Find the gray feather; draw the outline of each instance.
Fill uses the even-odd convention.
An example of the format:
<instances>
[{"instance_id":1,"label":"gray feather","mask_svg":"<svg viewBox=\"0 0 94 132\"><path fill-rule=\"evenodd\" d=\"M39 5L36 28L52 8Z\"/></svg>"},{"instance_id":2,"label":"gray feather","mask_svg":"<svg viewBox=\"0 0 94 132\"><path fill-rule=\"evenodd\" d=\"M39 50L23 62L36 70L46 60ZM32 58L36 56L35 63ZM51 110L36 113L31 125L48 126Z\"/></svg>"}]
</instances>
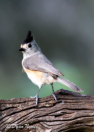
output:
<instances>
[{"instance_id":1,"label":"gray feather","mask_svg":"<svg viewBox=\"0 0 94 132\"><path fill-rule=\"evenodd\" d=\"M51 62L46 58L47 57L42 54L41 55L39 51L38 53L31 56L23 61L22 63L25 68L35 71L46 72L47 73L51 73L57 75L62 75L63 77L63 74L53 66Z\"/></svg>"},{"instance_id":2,"label":"gray feather","mask_svg":"<svg viewBox=\"0 0 94 132\"><path fill-rule=\"evenodd\" d=\"M58 76L57 81L63 84L68 87L77 92L82 92L84 91L73 83L66 79L59 77Z\"/></svg>"}]
</instances>

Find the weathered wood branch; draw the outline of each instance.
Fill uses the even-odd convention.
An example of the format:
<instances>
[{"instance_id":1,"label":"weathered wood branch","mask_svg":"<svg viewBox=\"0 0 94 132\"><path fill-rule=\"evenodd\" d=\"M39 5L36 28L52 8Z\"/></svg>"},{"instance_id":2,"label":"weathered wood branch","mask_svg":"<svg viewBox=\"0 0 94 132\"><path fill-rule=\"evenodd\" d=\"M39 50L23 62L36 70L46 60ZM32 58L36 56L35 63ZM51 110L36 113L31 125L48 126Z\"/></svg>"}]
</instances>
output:
<instances>
[{"instance_id":1,"label":"weathered wood branch","mask_svg":"<svg viewBox=\"0 0 94 132\"><path fill-rule=\"evenodd\" d=\"M39 99L39 103L38 106L36 106L35 101L35 99L26 98L6 100L0 100L0 131L13 132L94 132L94 97L90 96L84 96L78 93L67 91L62 89L55 92L58 100L57 103L54 99L52 95L51 96Z\"/></svg>"}]
</instances>

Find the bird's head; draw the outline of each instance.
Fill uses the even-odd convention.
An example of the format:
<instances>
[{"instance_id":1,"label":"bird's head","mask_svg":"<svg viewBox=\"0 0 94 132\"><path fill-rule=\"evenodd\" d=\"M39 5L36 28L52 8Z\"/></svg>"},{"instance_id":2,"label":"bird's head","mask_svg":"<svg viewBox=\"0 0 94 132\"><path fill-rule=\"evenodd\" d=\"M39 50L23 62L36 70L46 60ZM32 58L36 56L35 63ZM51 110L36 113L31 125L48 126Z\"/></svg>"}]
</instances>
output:
<instances>
[{"instance_id":1,"label":"bird's head","mask_svg":"<svg viewBox=\"0 0 94 132\"><path fill-rule=\"evenodd\" d=\"M20 47L19 51L22 51L23 55L24 54L30 55L35 53L40 50L39 46L38 45L35 41L31 33L31 31L28 31L27 35L25 39L21 45L21 49Z\"/></svg>"}]
</instances>

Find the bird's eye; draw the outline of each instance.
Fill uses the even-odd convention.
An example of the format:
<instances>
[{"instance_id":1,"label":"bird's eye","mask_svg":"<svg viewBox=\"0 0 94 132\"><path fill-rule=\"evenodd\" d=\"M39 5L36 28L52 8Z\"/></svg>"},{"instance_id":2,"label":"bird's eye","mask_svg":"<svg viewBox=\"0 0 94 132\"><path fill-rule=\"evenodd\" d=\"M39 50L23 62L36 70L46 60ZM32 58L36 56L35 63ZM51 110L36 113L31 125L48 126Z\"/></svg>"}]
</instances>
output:
<instances>
[{"instance_id":1,"label":"bird's eye","mask_svg":"<svg viewBox=\"0 0 94 132\"><path fill-rule=\"evenodd\" d=\"M28 45L29 49L32 45L30 44Z\"/></svg>"}]
</instances>

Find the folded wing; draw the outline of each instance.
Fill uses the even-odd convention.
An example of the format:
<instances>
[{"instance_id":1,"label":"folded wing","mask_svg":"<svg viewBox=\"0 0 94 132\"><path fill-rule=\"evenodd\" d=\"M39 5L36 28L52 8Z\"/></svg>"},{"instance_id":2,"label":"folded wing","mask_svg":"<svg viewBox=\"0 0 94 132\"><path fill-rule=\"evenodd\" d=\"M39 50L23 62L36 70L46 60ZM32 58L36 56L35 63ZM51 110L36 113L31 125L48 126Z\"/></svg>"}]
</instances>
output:
<instances>
[{"instance_id":1,"label":"folded wing","mask_svg":"<svg viewBox=\"0 0 94 132\"><path fill-rule=\"evenodd\" d=\"M40 54L36 55L36 54L24 60L23 63L22 63L25 68L35 71L46 72L44 73L49 73L57 75L61 75L64 76L59 70L55 68L49 60L43 55Z\"/></svg>"}]
</instances>

